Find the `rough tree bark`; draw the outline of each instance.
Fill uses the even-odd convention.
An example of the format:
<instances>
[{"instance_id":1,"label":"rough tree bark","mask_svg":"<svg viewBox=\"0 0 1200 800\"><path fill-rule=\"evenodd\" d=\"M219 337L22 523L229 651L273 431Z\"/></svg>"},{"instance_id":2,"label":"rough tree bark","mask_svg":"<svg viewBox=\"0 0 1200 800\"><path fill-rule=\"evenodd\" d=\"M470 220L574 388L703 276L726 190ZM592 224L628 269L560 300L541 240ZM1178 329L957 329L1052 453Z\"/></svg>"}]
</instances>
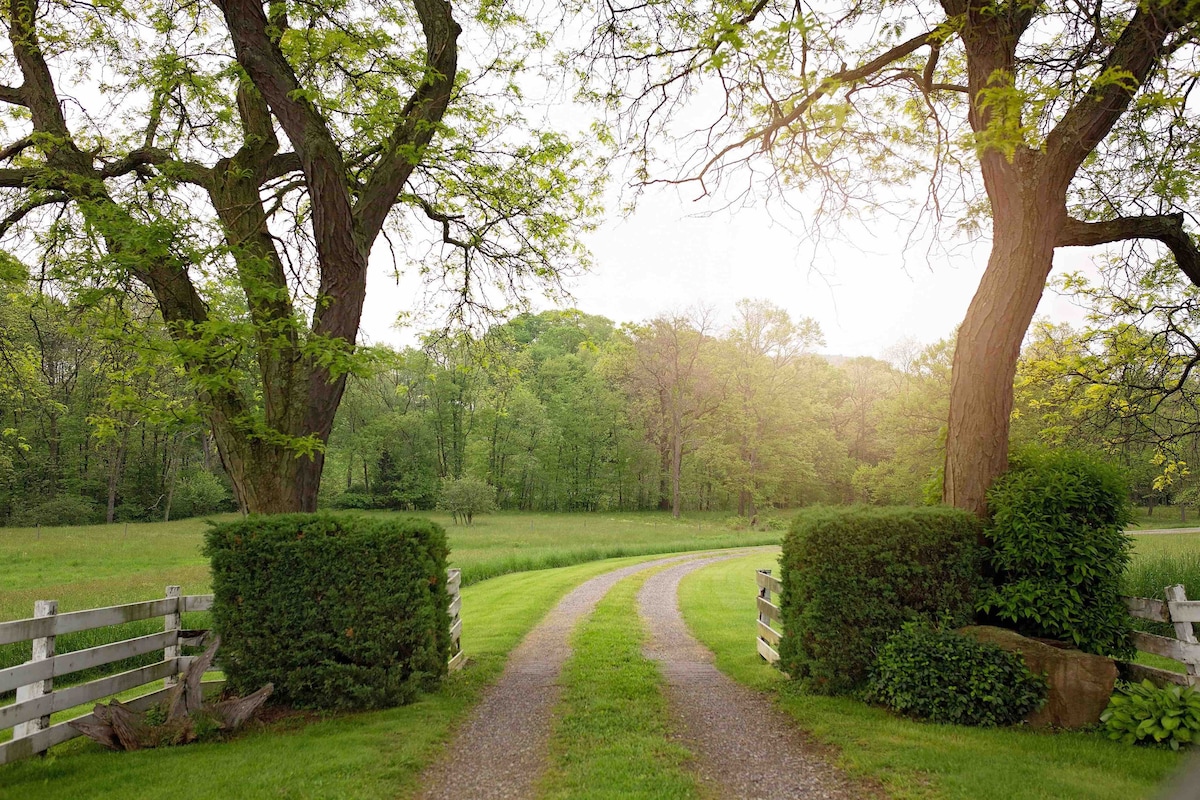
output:
<instances>
[{"instance_id":1,"label":"rough tree bark","mask_svg":"<svg viewBox=\"0 0 1200 800\"><path fill-rule=\"evenodd\" d=\"M1007 466L1013 381L1022 341L1044 290L1056 247L1100 244L1134 238L1156 238L1171 249L1182 269L1200 286L1200 262L1195 244L1182 227L1182 215L1129 217L1094 224L1070 218L1066 204L1067 190L1084 160L1104 140L1167 49L1169 36L1194 20L1187 0L1142 5L1131 17L1105 57L1103 74L1126 74L1130 80L1102 82L1081 97L1064 113L1039 149L1017 142L1009 153L993 147L980 153L981 170L992 210L993 244L986 270L959 332L953 366L943 494L945 503L982 515L986 513L986 492ZM1015 121L999 119L984 100L988 91L1015 74L1017 44L1033 19L1034 7L1023 3L999 7L979 0L942 0L945 13L965 20L961 35L967 54L971 127L980 134Z\"/></svg>"}]
</instances>

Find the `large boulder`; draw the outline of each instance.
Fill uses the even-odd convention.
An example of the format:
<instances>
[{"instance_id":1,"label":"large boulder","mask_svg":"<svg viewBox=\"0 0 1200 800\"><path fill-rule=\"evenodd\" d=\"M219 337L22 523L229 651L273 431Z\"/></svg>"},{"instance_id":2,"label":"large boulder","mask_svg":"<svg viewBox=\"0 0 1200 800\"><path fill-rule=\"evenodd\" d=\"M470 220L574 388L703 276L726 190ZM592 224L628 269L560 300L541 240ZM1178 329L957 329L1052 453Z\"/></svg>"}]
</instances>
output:
<instances>
[{"instance_id":1,"label":"large boulder","mask_svg":"<svg viewBox=\"0 0 1200 800\"><path fill-rule=\"evenodd\" d=\"M1011 630L990 626L968 626L960 632L982 642L992 643L1008 651L1020 653L1032 673L1046 676L1049 688L1047 701L1040 710L1032 712L1025 720L1030 726L1041 727L1080 728L1097 724L1111 696L1118 673L1115 663L1109 658L1085 653L1061 644L1025 637Z\"/></svg>"}]
</instances>

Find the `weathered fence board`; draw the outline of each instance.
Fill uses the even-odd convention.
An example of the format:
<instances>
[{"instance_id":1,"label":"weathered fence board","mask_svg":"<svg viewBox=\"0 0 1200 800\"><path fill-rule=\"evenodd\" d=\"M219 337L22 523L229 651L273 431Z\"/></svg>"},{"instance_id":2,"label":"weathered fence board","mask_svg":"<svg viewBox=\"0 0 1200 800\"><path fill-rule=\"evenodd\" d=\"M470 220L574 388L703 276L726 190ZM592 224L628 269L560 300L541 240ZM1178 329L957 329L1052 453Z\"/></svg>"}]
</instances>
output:
<instances>
[{"instance_id":1,"label":"weathered fence board","mask_svg":"<svg viewBox=\"0 0 1200 800\"><path fill-rule=\"evenodd\" d=\"M65 742L80 735L68 722L61 722L29 736L11 741L0 745L0 766L44 751L55 745ZM170 689L165 688L128 700L123 704L136 711L145 710L165 698ZM224 681L212 681L201 684L207 691L214 691L223 685ZM91 713L71 719L74 722L94 722L94 717Z\"/></svg>"},{"instance_id":2,"label":"weathered fence board","mask_svg":"<svg viewBox=\"0 0 1200 800\"><path fill-rule=\"evenodd\" d=\"M186 595L181 598L184 612L199 612L211 610L213 605L213 595L210 594L206 595Z\"/></svg>"},{"instance_id":3,"label":"weathered fence board","mask_svg":"<svg viewBox=\"0 0 1200 800\"><path fill-rule=\"evenodd\" d=\"M1133 597L1124 597L1123 599L1131 615L1141 619L1164 622L1171 622L1171 614L1166 602L1149 598Z\"/></svg>"},{"instance_id":4,"label":"weathered fence board","mask_svg":"<svg viewBox=\"0 0 1200 800\"><path fill-rule=\"evenodd\" d=\"M450 633L451 643L448 669L453 671L461 668L465 662L465 657L461 644L462 621L460 616L461 610L461 570L457 569L448 570L447 590L451 597L451 602L448 609L450 620Z\"/></svg>"},{"instance_id":5,"label":"weathered fence board","mask_svg":"<svg viewBox=\"0 0 1200 800\"><path fill-rule=\"evenodd\" d=\"M1161 686L1168 683L1189 686L1191 682L1187 674L1130 662L1118 661L1117 663L1122 679L1137 683L1148 678L1152 683Z\"/></svg>"},{"instance_id":6,"label":"weathered fence board","mask_svg":"<svg viewBox=\"0 0 1200 800\"><path fill-rule=\"evenodd\" d=\"M1132 617L1173 624L1175 639L1142 632L1134 632L1133 637L1136 649L1182 662L1186 670L1186 674L1125 662L1117 662L1123 676L1136 681L1147 679L1160 686L1169 683L1188 685L1200 684L1200 643L1194 633L1192 623L1200 620L1200 602L1187 600L1183 585L1173 585L1164 590L1164 600L1134 597L1123 598Z\"/></svg>"},{"instance_id":7,"label":"weathered fence board","mask_svg":"<svg viewBox=\"0 0 1200 800\"><path fill-rule=\"evenodd\" d=\"M769 626L770 625L760 620L757 623L758 634L759 638L765 641L773 647L777 648L782 635Z\"/></svg>"},{"instance_id":8,"label":"weathered fence board","mask_svg":"<svg viewBox=\"0 0 1200 800\"><path fill-rule=\"evenodd\" d=\"M757 651L764 659L773 664L778 662L780 658L777 648L782 636L781 632L771 627L771 621L782 621L780 610L771 600L771 593L782 591L782 583L772 576L770 570L756 570L756 582L759 590L756 605L758 613L756 643Z\"/></svg>"},{"instance_id":9,"label":"weathered fence board","mask_svg":"<svg viewBox=\"0 0 1200 800\"><path fill-rule=\"evenodd\" d=\"M7 692L24 685L46 680L125 659L151 653L177 641L179 631L166 631L158 633L67 653L44 660L31 662L0 671L0 692Z\"/></svg>"},{"instance_id":10,"label":"weathered fence board","mask_svg":"<svg viewBox=\"0 0 1200 800\"><path fill-rule=\"evenodd\" d=\"M782 621L779 607L760 596L757 601L757 609L760 617L777 621Z\"/></svg>"},{"instance_id":11,"label":"weathered fence board","mask_svg":"<svg viewBox=\"0 0 1200 800\"><path fill-rule=\"evenodd\" d=\"M178 671L175 661L162 661L154 664L56 691L35 699L0 707L0 730L18 723L70 709L83 704L113 695L174 675Z\"/></svg>"},{"instance_id":12,"label":"weathered fence board","mask_svg":"<svg viewBox=\"0 0 1200 800\"><path fill-rule=\"evenodd\" d=\"M52 617L20 620L0 624L0 645L29 640L42 637L60 635L162 616L173 610L178 598L156 600L88 610L58 614Z\"/></svg>"},{"instance_id":13,"label":"weathered fence board","mask_svg":"<svg viewBox=\"0 0 1200 800\"><path fill-rule=\"evenodd\" d=\"M756 580L759 589L767 589L771 592L778 593L782 593L782 582L777 578L772 575L770 570L758 570L756 573Z\"/></svg>"}]
</instances>

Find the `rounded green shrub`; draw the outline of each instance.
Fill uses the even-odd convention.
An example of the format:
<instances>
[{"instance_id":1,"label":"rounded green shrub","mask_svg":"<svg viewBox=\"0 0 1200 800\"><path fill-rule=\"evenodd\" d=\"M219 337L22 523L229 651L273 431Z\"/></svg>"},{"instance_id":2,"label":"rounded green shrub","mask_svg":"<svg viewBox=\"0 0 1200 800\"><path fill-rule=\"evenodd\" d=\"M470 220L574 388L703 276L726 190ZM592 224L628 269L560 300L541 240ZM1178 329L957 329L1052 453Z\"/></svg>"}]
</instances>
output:
<instances>
[{"instance_id":1,"label":"rounded green shrub","mask_svg":"<svg viewBox=\"0 0 1200 800\"><path fill-rule=\"evenodd\" d=\"M1200 693L1191 687L1173 686L1161 689L1145 679L1142 683L1119 684L1101 718L1110 738L1128 744L1165 744L1175 750L1200 740Z\"/></svg>"},{"instance_id":2,"label":"rounded green shrub","mask_svg":"<svg viewBox=\"0 0 1200 800\"><path fill-rule=\"evenodd\" d=\"M249 693L270 682L275 684L274 701L302 708L377 708L409 702L419 689L434 687L446 671L450 642L446 577L447 545L444 529L429 520L410 518L369 518L352 515L293 515L255 516L210 528L204 549L212 561L213 625L223 642L217 659L235 693Z\"/></svg>"},{"instance_id":3,"label":"rounded green shrub","mask_svg":"<svg viewBox=\"0 0 1200 800\"><path fill-rule=\"evenodd\" d=\"M1132 621L1121 598L1121 577L1129 561L1132 540L1123 532L1131 517L1126 484L1120 470L1089 454L1062 450L1048 452L1028 450L1014 457L1011 470L996 481L988 495L991 520L984 532L990 544L988 560L997 586L981 599L979 610L1024 634L1067 641L1087 652L1126 658L1133 656L1131 640Z\"/></svg>"},{"instance_id":4,"label":"rounded green shrub","mask_svg":"<svg viewBox=\"0 0 1200 800\"><path fill-rule=\"evenodd\" d=\"M1011 725L1041 706L1047 696L1047 685L1044 679L1031 673L1020 656L994 645L976 641L951 630L937 629L923 623L908 623L883 646L875 663L867 694L869 700L880 703L899 713L936 722L983 726Z\"/></svg>"},{"instance_id":5,"label":"rounded green shrub","mask_svg":"<svg viewBox=\"0 0 1200 800\"><path fill-rule=\"evenodd\" d=\"M62 494L38 504L21 509L14 513L9 524L16 527L33 527L38 525L53 526L70 526L96 524L104 521L104 514L98 505L88 498L72 495Z\"/></svg>"},{"instance_id":6,"label":"rounded green shrub","mask_svg":"<svg viewBox=\"0 0 1200 800\"><path fill-rule=\"evenodd\" d=\"M783 543L781 611L785 633L780 644L781 667L814 691L832 694L853 693L865 686L879 647L908 620L946 621L955 626L970 623L983 582L979 519L967 513L946 507L812 508L797 517Z\"/></svg>"}]
</instances>

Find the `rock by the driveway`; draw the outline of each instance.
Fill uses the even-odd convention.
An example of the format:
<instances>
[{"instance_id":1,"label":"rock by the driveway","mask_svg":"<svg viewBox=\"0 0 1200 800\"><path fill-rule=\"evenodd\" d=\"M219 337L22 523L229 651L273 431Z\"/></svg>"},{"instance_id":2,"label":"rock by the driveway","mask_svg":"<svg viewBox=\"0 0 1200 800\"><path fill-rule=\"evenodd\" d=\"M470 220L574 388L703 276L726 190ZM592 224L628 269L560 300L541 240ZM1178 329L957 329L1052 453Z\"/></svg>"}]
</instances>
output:
<instances>
[{"instance_id":1,"label":"rock by the driveway","mask_svg":"<svg viewBox=\"0 0 1200 800\"><path fill-rule=\"evenodd\" d=\"M1026 722L1035 727L1081 728L1097 724L1112 694L1118 671L1112 659L1083 652L1073 648L1054 646L1007 629L991 626L968 626L960 631L979 641L992 643L1008 651L1020 653L1032 673L1046 676L1050 692L1044 706L1027 717Z\"/></svg>"}]
</instances>

